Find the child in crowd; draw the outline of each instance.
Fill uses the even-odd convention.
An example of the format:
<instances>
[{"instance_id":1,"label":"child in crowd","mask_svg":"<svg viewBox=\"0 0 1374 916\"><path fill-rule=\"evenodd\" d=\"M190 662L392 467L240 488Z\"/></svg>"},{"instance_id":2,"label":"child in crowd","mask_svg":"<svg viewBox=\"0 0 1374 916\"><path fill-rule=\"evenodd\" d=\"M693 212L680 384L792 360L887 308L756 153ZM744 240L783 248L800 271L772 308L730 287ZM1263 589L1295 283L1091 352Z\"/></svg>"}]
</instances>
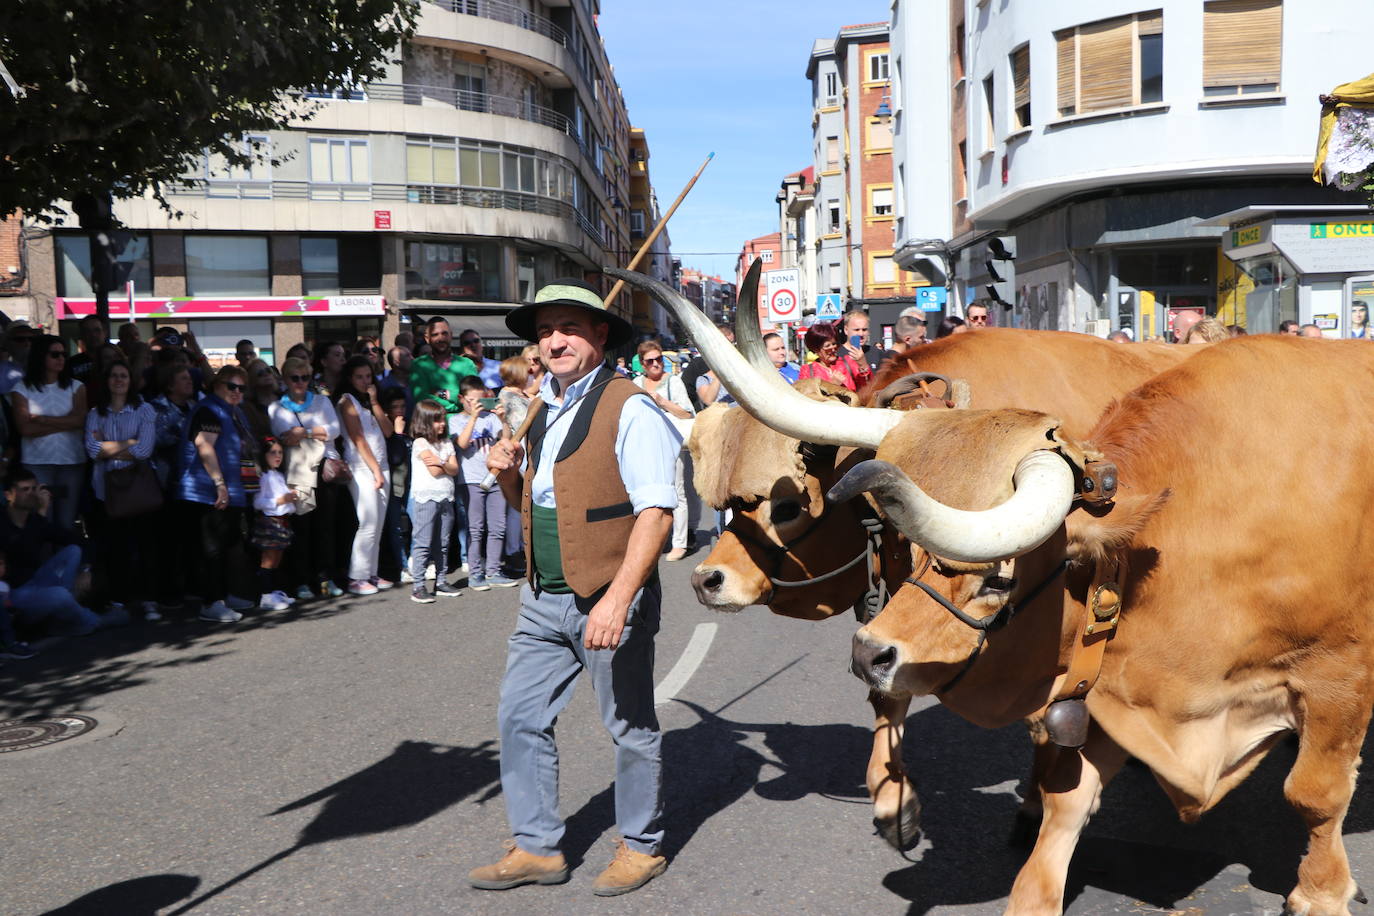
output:
<instances>
[{"instance_id":1,"label":"child in crowd","mask_svg":"<svg viewBox=\"0 0 1374 916\"><path fill-rule=\"evenodd\" d=\"M292 534L289 516L295 513L296 491L288 486L281 469L284 457L284 449L275 437L263 438L258 449L261 465L257 491L253 497L253 504L258 513L252 531L252 544L260 550L261 558L258 573L258 586L261 597L259 605L263 610L283 610L295 603L285 592L274 588L274 579L284 551L291 544Z\"/></svg>"},{"instance_id":2,"label":"child in crowd","mask_svg":"<svg viewBox=\"0 0 1374 916\"><path fill-rule=\"evenodd\" d=\"M382 388L380 395L383 410L389 422L382 427L386 437L387 459L390 470L391 487L382 537L383 572L402 581L410 580L409 557L410 521L407 511L410 486L411 439L407 429L405 392L398 387Z\"/></svg>"},{"instance_id":3,"label":"child in crowd","mask_svg":"<svg viewBox=\"0 0 1374 916\"><path fill-rule=\"evenodd\" d=\"M466 489L469 538L468 558L470 587L477 591L517 585L519 581L502 576L500 565L504 551L507 505L499 486L484 489L481 484L487 474L487 455L495 442L509 435L502 418L504 408L494 414L484 403L494 406L494 399L484 399L485 389L482 380L470 375L460 382L461 412L452 418L450 428L462 457L462 468Z\"/></svg>"},{"instance_id":4,"label":"child in crowd","mask_svg":"<svg viewBox=\"0 0 1374 916\"><path fill-rule=\"evenodd\" d=\"M436 595L450 597L460 595L461 591L448 583L445 577L447 551L452 532L455 507L454 477L459 473L459 467L453 444L446 436L445 409L435 400L423 399L417 403L410 422L411 452L410 516L412 529L411 574L414 580L411 599L418 603L434 603ZM432 558L437 572L434 594L425 587L425 571L431 560L431 551L437 536L437 556Z\"/></svg>"}]
</instances>

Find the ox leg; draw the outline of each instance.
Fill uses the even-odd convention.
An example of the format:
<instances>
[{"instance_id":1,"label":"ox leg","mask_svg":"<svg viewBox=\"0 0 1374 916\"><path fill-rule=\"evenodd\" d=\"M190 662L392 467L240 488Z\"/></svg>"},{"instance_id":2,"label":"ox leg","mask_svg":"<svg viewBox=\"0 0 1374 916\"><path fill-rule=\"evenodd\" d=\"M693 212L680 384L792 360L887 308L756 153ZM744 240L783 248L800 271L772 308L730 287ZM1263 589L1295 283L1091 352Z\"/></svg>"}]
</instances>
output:
<instances>
[{"instance_id":1,"label":"ox leg","mask_svg":"<svg viewBox=\"0 0 1374 916\"><path fill-rule=\"evenodd\" d=\"M1006 912L1018 916L1047 916L1061 913L1068 868L1081 832L1098 806L1102 790L1127 759L1127 754L1099 728L1092 725L1086 745L1078 750L1058 749L1038 789L1043 803L1043 819L1035 846L1016 878Z\"/></svg>"},{"instance_id":2,"label":"ox leg","mask_svg":"<svg viewBox=\"0 0 1374 916\"><path fill-rule=\"evenodd\" d=\"M1050 740L1042 717L1036 716L1025 721L1033 747L1032 766L1027 785L1026 793L1017 810L1008 844L1018 848L1028 848L1033 844L1043 819L1043 808L1040 790L1056 760L1060 749Z\"/></svg>"},{"instance_id":3,"label":"ox leg","mask_svg":"<svg viewBox=\"0 0 1374 916\"><path fill-rule=\"evenodd\" d=\"M1309 830L1308 848L1298 868L1298 884L1287 899L1286 911L1301 916L1349 916L1348 901L1363 896L1352 877L1342 839L1342 824L1354 790L1359 762L1359 753L1371 714L1367 700L1357 696L1355 702L1339 702L1325 695L1320 702L1305 703L1298 755L1285 783L1285 796L1303 818Z\"/></svg>"},{"instance_id":4,"label":"ox leg","mask_svg":"<svg viewBox=\"0 0 1374 916\"><path fill-rule=\"evenodd\" d=\"M875 713L874 743L867 771L866 783L874 806L874 825L887 842L900 851L912 849L920 840L920 803L916 791L907 778L902 759L902 745L905 718L910 704L910 698L896 699L871 691L869 699Z\"/></svg>"}]
</instances>

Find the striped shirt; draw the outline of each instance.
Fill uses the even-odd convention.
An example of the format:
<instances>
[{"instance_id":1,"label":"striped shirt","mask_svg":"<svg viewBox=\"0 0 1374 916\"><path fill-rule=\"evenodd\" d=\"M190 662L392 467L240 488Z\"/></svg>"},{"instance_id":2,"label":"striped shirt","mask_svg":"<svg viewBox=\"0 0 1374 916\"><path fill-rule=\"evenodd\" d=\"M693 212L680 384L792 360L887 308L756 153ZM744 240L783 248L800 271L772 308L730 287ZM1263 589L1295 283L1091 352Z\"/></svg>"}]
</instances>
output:
<instances>
[{"instance_id":1,"label":"striped shirt","mask_svg":"<svg viewBox=\"0 0 1374 916\"><path fill-rule=\"evenodd\" d=\"M102 443L112 441L136 440L128 452L137 459L147 459L152 455L156 442L156 410L146 402L140 402L137 407L126 405L117 411L111 408L102 416L97 408L89 409L85 425L85 451L94 460L93 487L96 498L105 499L105 474L107 470L129 467L134 463L128 459L98 458Z\"/></svg>"}]
</instances>

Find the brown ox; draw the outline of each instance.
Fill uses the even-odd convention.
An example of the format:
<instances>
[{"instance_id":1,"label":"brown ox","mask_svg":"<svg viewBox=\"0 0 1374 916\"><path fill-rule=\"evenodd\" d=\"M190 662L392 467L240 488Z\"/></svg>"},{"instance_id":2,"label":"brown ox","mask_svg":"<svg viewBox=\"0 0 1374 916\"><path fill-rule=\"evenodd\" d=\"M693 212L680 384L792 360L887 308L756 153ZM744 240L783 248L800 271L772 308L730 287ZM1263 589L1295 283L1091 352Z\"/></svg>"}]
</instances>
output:
<instances>
[{"instance_id":1,"label":"brown ox","mask_svg":"<svg viewBox=\"0 0 1374 916\"><path fill-rule=\"evenodd\" d=\"M997 727L1027 716L1046 715L1072 733L1074 713L1086 710L1081 748L1070 738L1039 785L1045 815L1037 843L1013 885L1008 913L1060 912L1069 859L1104 787L1129 755L1147 764L1185 821L1195 820L1249 774L1284 733L1297 732L1300 746L1284 792L1308 826L1308 844L1286 904L1290 913L1343 916L1357 891L1340 836L1374 699L1374 574L1368 561L1374 538L1365 523L1374 507L1374 489L1360 461L1331 463L1330 457L1374 451L1374 420L1364 402L1374 376L1374 352L1357 344L1270 336L1220 342L1148 382L1109 408L1081 448L1057 433L1054 419L1022 412L969 413L938 428L904 419L877 448L878 460L857 467L830 495L840 500L868 488L915 545L918 573L854 639L853 666L872 688L897 697L935 693L947 707L980 726ZM1113 505L1073 505L1075 469L1094 448L1118 467L1120 488ZM1311 398L1258 398L1275 378L1302 378Z\"/></svg>"},{"instance_id":2,"label":"brown ox","mask_svg":"<svg viewBox=\"0 0 1374 916\"><path fill-rule=\"evenodd\" d=\"M702 604L720 611L737 611L752 604L765 604L775 613L801 619L820 620L860 606L879 582L893 592L911 571L909 545L860 501L829 505L823 495L854 463L873 456L871 450L815 446L771 429L747 412L714 405L698 416L688 443L694 460L696 486L704 501L715 508L735 507L734 517L711 552L693 573L693 585ZM949 337L914 349L884 367L865 395L868 400L888 383L917 371L968 381L974 407L1007 406L1056 411L1075 435L1085 433L1110 401L1193 352L1160 344L1124 347L1082 334L998 329ZM875 715L874 743L865 779L874 804L874 825L896 848L909 848L918 841L919 799L906 777L900 754L903 727L910 700L870 693ZM752 269L744 284L737 313L736 343L759 371L777 377L762 351L752 293L758 272ZM857 396L839 386L804 379L794 389L814 401L857 406ZM1022 831L1039 818L1039 800L1032 796L1018 819ZM672 293L648 287L675 314L684 306ZM692 327L692 312L684 317L700 347L702 334L720 340L711 326Z\"/></svg>"}]
</instances>

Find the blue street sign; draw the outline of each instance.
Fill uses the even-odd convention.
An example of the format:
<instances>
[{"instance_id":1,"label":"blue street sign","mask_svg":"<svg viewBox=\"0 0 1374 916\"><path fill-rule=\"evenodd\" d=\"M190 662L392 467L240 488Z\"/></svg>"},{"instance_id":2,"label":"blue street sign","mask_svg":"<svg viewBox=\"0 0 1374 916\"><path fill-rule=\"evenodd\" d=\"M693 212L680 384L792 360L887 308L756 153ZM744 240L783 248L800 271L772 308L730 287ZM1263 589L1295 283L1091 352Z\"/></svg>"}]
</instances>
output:
<instances>
[{"instance_id":1,"label":"blue street sign","mask_svg":"<svg viewBox=\"0 0 1374 916\"><path fill-rule=\"evenodd\" d=\"M931 286L918 288L916 292L916 303L924 312L937 312L943 310L947 302L948 294L946 287Z\"/></svg>"},{"instance_id":2,"label":"blue street sign","mask_svg":"<svg viewBox=\"0 0 1374 916\"><path fill-rule=\"evenodd\" d=\"M835 293L818 294L816 298L816 320L827 320L840 319L842 312L841 294Z\"/></svg>"}]
</instances>

